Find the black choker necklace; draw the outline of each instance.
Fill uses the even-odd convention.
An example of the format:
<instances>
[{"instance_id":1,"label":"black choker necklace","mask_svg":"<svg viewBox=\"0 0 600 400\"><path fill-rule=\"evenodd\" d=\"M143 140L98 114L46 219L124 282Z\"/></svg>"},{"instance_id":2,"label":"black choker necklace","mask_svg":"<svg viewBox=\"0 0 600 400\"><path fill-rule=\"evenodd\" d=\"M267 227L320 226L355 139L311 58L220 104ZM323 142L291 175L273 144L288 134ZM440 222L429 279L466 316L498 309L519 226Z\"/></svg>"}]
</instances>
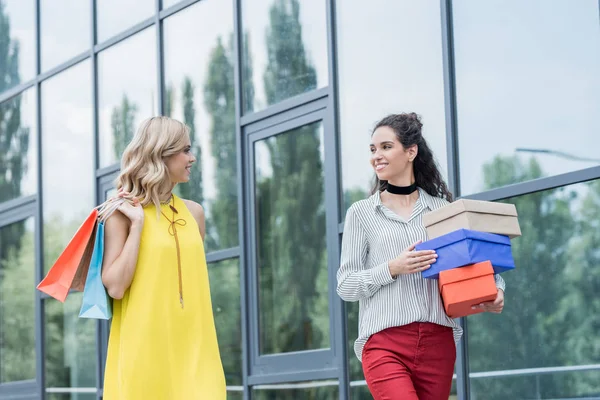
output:
<instances>
[{"instance_id":1,"label":"black choker necklace","mask_svg":"<svg viewBox=\"0 0 600 400\"><path fill-rule=\"evenodd\" d=\"M412 193L416 190L417 190L417 186L416 182L409 186L397 186L393 185L388 182L386 190L390 193L394 194L403 195L408 195Z\"/></svg>"}]
</instances>

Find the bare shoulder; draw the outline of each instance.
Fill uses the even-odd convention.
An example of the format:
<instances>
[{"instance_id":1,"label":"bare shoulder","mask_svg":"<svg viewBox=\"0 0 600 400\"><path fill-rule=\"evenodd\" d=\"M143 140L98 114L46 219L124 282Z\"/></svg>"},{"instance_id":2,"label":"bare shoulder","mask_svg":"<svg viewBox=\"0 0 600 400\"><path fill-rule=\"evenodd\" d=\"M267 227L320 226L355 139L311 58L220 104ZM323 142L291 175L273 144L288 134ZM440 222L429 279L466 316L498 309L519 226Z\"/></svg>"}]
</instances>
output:
<instances>
[{"instance_id":1,"label":"bare shoulder","mask_svg":"<svg viewBox=\"0 0 600 400\"><path fill-rule=\"evenodd\" d=\"M205 214L204 209L201 205L191 200L182 199L185 204L192 215L198 222L199 223L203 223L205 218Z\"/></svg>"},{"instance_id":2,"label":"bare shoulder","mask_svg":"<svg viewBox=\"0 0 600 400\"><path fill-rule=\"evenodd\" d=\"M129 228L130 222L128 218L117 209L105 222L105 230L112 231L118 231L127 232Z\"/></svg>"}]
</instances>

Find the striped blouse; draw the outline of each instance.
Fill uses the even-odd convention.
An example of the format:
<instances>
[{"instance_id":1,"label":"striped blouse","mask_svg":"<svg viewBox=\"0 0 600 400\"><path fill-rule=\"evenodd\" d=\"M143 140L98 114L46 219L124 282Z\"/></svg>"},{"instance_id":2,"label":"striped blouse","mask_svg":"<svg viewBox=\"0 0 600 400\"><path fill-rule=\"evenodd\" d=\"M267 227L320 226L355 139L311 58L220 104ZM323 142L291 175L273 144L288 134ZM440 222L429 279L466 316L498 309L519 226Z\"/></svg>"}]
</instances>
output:
<instances>
[{"instance_id":1,"label":"striped blouse","mask_svg":"<svg viewBox=\"0 0 600 400\"><path fill-rule=\"evenodd\" d=\"M356 202L347 211L342 243L341 264L337 274L337 292L342 299L350 302L359 301L359 333L354 348L357 357L361 361L363 346L371 335L390 327L400 326L415 322L429 322L453 328L455 342L459 341L463 331L457 322L446 315L439 291L436 279L425 279L418 273L400 275L394 279L390 274L388 262L396 257L409 246L419 240L427 240L426 230L422 222L422 214L449 204L445 199L431 196L425 190L418 188L419 196L408 222L382 204L380 194L376 193L367 199ZM504 290L505 282L499 275L495 275L497 287Z\"/></svg>"}]
</instances>

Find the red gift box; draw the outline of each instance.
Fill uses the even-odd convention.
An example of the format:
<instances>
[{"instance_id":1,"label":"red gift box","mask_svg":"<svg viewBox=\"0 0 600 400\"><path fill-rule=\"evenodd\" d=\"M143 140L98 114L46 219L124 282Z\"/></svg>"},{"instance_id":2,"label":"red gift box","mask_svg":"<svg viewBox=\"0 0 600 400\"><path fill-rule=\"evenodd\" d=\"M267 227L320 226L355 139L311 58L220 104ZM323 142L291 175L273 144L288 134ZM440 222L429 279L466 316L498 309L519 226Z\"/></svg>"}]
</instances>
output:
<instances>
[{"instance_id":1,"label":"red gift box","mask_svg":"<svg viewBox=\"0 0 600 400\"><path fill-rule=\"evenodd\" d=\"M485 302L494 301L497 295L497 290L494 277L494 270L490 261L486 261L440 272L438 283L447 315L452 318L456 318L483 312L483 309L472 309L472 306Z\"/></svg>"}]
</instances>

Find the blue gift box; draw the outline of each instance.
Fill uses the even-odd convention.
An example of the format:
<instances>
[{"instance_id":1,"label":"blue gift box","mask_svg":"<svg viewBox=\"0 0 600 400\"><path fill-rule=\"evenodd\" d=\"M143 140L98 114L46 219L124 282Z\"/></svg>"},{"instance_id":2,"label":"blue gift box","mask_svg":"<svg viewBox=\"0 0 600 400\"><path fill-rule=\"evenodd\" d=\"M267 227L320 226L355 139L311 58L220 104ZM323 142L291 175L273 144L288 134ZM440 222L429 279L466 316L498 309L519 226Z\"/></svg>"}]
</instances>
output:
<instances>
[{"instance_id":1,"label":"blue gift box","mask_svg":"<svg viewBox=\"0 0 600 400\"><path fill-rule=\"evenodd\" d=\"M460 229L422 243L416 246L415 250L435 250L438 256L437 261L432 264L430 268L422 272L423 278L438 278L439 272L467 265L489 260L494 268L494 273L500 273L515 268L514 260L512 254L510 240L508 236L501 235L465 229Z\"/></svg>"}]
</instances>

